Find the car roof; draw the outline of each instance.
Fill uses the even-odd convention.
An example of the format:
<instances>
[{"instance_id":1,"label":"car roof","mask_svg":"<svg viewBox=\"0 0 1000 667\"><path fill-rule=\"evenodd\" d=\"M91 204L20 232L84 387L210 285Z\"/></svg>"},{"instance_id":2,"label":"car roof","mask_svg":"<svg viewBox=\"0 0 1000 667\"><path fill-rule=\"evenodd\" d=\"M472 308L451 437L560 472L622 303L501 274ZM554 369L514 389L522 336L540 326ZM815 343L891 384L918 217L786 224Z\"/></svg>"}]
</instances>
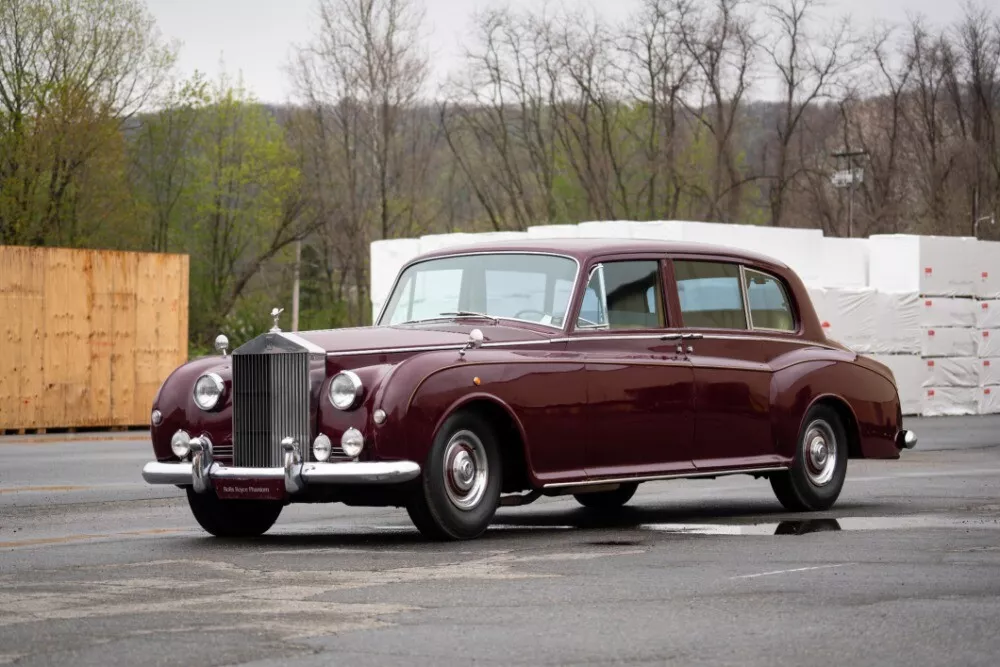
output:
<instances>
[{"instance_id":1,"label":"car roof","mask_svg":"<svg viewBox=\"0 0 1000 667\"><path fill-rule=\"evenodd\" d=\"M595 255L645 253L719 256L741 260L745 260L776 267L787 268L785 264L771 257L751 251L720 245L661 240L599 238L556 238L492 241L450 246L421 254L418 260L459 254L519 251L568 255L584 263Z\"/></svg>"}]
</instances>

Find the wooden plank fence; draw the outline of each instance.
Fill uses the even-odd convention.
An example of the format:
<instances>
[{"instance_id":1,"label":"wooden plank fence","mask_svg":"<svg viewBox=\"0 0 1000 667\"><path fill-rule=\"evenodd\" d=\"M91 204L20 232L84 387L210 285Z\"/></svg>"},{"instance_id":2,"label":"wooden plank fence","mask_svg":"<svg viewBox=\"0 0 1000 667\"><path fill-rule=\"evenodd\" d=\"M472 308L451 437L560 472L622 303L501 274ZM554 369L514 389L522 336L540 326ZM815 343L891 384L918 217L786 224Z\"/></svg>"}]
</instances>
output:
<instances>
[{"instance_id":1,"label":"wooden plank fence","mask_svg":"<svg viewBox=\"0 0 1000 667\"><path fill-rule=\"evenodd\" d=\"M164 378L187 359L189 257L181 255L0 246L0 430L148 425L152 401Z\"/></svg>"}]
</instances>

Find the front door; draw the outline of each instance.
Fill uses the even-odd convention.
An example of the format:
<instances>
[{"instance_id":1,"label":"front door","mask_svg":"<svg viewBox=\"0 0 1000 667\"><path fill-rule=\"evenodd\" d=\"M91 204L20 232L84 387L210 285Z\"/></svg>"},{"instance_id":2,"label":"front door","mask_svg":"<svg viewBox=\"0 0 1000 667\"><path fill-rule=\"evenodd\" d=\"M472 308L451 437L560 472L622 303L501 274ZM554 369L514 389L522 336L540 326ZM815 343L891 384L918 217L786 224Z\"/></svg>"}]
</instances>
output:
<instances>
[{"instance_id":1,"label":"front door","mask_svg":"<svg viewBox=\"0 0 1000 667\"><path fill-rule=\"evenodd\" d=\"M678 348L681 333L669 327L664 306L662 264L657 256L646 259L615 260L606 259L590 268L590 276L567 351L579 353L586 369L587 412L585 418L587 437L587 475L592 478L658 475L692 470L691 447L694 434L693 391L694 376L691 363Z\"/></svg>"},{"instance_id":2,"label":"front door","mask_svg":"<svg viewBox=\"0 0 1000 667\"><path fill-rule=\"evenodd\" d=\"M700 469L762 468L787 463L778 454L771 427L771 387L773 375L769 361L781 345L754 331L745 297L744 268L735 262L673 259L672 268L677 289L677 302L685 333L684 348L694 370L696 415L693 454L694 465Z\"/></svg>"}]
</instances>

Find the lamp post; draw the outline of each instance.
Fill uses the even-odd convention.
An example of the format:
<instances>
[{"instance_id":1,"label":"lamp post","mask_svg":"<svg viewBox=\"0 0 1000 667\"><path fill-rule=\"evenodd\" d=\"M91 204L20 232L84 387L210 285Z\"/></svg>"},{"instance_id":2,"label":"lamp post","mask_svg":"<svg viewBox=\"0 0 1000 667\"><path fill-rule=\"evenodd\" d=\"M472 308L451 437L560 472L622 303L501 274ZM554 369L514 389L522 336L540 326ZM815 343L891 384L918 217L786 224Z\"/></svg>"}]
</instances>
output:
<instances>
[{"instance_id":1,"label":"lamp post","mask_svg":"<svg viewBox=\"0 0 1000 667\"><path fill-rule=\"evenodd\" d=\"M855 167L854 158L868 158L868 151L854 151L846 149L843 151L831 153L831 156L839 160L847 160L847 169L839 169L833 174L831 181L835 188L849 188L848 218L848 237L853 237L853 201L856 184L864 181L864 167Z\"/></svg>"}]
</instances>

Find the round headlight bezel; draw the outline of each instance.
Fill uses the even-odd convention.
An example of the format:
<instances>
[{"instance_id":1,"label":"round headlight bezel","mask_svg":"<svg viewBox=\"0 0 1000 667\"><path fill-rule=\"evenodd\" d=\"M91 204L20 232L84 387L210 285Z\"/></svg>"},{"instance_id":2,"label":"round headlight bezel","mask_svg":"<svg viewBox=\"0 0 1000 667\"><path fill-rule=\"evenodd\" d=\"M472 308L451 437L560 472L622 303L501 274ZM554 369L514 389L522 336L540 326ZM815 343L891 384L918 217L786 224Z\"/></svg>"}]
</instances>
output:
<instances>
[{"instance_id":1,"label":"round headlight bezel","mask_svg":"<svg viewBox=\"0 0 1000 667\"><path fill-rule=\"evenodd\" d=\"M327 462L332 455L332 443L330 439L327 435L321 433L315 438L313 445L313 455L316 460L320 462Z\"/></svg>"},{"instance_id":2,"label":"round headlight bezel","mask_svg":"<svg viewBox=\"0 0 1000 667\"><path fill-rule=\"evenodd\" d=\"M192 396L195 403L198 407L204 411L210 411L216 408L220 403L225 390L225 384L221 376L213 372L201 375L195 383L192 392ZM204 381L209 382L216 391L214 398L211 402L203 403L199 398L199 387Z\"/></svg>"},{"instance_id":3,"label":"round headlight bezel","mask_svg":"<svg viewBox=\"0 0 1000 667\"><path fill-rule=\"evenodd\" d=\"M171 450L177 458L182 460L190 454L190 447L191 437L185 430L178 430L171 436Z\"/></svg>"},{"instance_id":4,"label":"round headlight bezel","mask_svg":"<svg viewBox=\"0 0 1000 667\"><path fill-rule=\"evenodd\" d=\"M356 408L360 402L364 392L363 383L357 374L350 370L337 373L332 379L329 386L328 391L329 400L334 407L340 410L345 411ZM350 389L350 401L341 399L338 403L338 396L348 396L348 393L339 394L334 391L338 388L338 382L343 389L345 381Z\"/></svg>"},{"instance_id":5,"label":"round headlight bezel","mask_svg":"<svg viewBox=\"0 0 1000 667\"><path fill-rule=\"evenodd\" d=\"M356 459L364 449L365 442L363 433L354 427L350 427L342 434L341 441L341 448L345 455L352 459Z\"/></svg>"}]
</instances>

